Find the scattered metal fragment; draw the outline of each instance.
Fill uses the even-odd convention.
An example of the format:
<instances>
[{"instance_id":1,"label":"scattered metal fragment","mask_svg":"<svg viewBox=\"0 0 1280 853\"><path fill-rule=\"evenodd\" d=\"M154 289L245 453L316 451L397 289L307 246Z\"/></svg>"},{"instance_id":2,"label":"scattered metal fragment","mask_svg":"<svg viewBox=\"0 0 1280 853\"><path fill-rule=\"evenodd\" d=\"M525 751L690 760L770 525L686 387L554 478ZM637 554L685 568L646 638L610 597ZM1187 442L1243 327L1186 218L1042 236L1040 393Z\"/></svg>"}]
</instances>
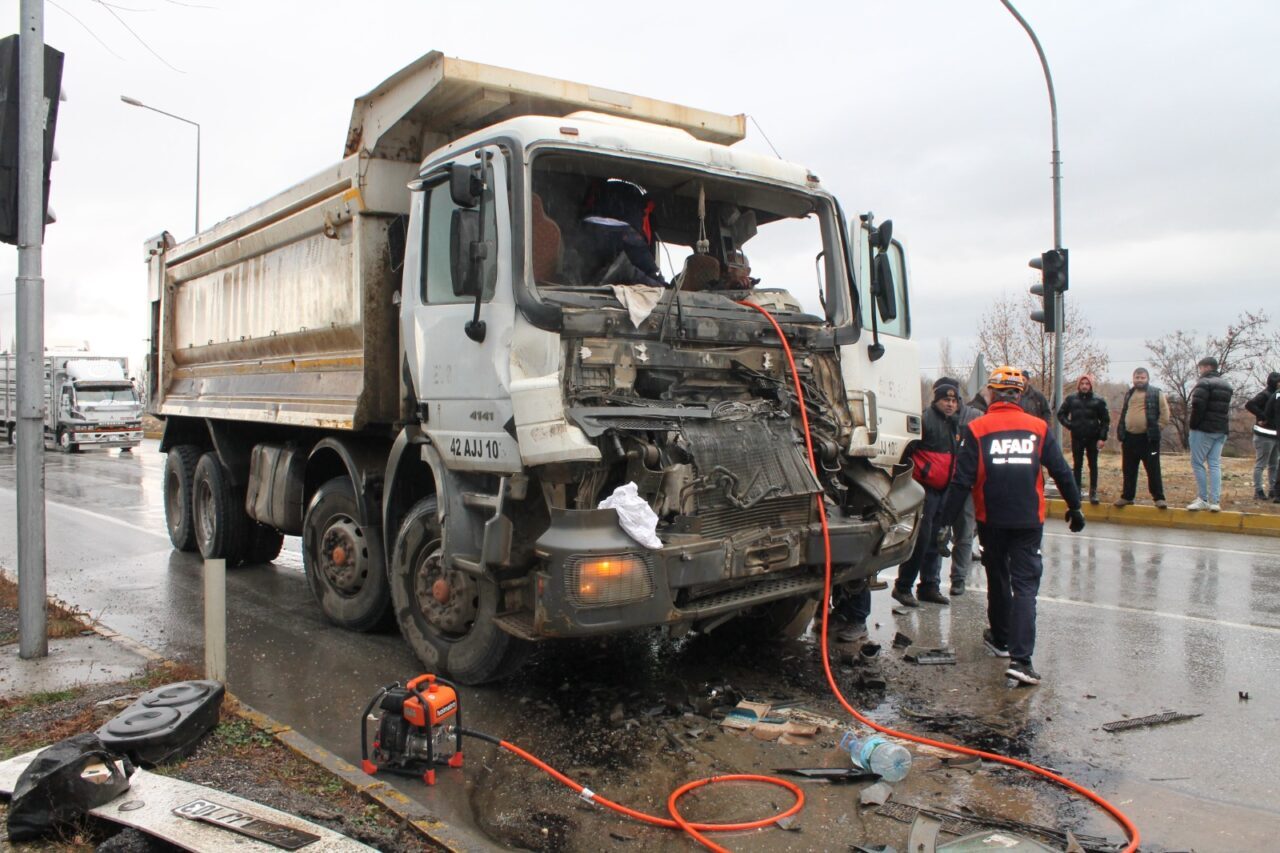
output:
<instances>
[{"instance_id":1,"label":"scattered metal fragment","mask_svg":"<svg viewBox=\"0 0 1280 853\"><path fill-rule=\"evenodd\" d=\"M860 801L862 805L867 805L882 806L886 804L892 795L892 790L891 786L884 782L878 782L863 789L860 793Z\"/></svg>"},{"instance_id":2,"label":"scattered metal fragment","mask_svg":"<svg viewBox=\"0 0 1280 853\"><path fill-rule=\"evenodd\" d=\"M1159 725L1191 719L1201 716L1199 713L1191 714L1170 711L1141 717L1119 720L1103 724L1102 729L1108 732L1115 732L1150 726Z\"/></svg>"},{"instance_id":3,"label":"scattered metal fragment","mask_svg":"<svg viewBox=\"0 0 1280 853\"><path fill-rule=\"evenodd\" d=\"M1003 830L985 830L985 831L951 841L928 850L936 850L936 853L978 853L982 851L1009 851L1009 853L1054 853L1053 849L1035 840ZM1079 853L1085 852L1077 847Z\"/></svg>"},{"instance_id":4,"label":"scattered metal fragment","mask_svg":"<svg viewBox=\"0 0 1280 853\"><path fill-rule=\"evenodd\" d=\"M797 776L808 779L825 780L834 784L875 781L880 779L878 774L867 772L857 768L847 768L817 767L815 768L780 768L775 770L776 773L787 775Z\"/></svg>"},{"instance_id":5,"label":"scattered metal fragment","mask_svg":"<svg viewBox=\"0 0 1280 853\"><path fill-rule=\"evenodd\" d=\"M956 665L956 656L954 650L946 648L934 648L909 651L904 655L907 661L920 665Z\"/></svg>"},{"instance_id":6,"label":"scattered metal fragment","mask_svg":"<svg viewBox=\"0 0 1280 853\"><path fill-rule=\"evenodd\" d=\"M1238 691L1238 699L1242 701L1249 701L1250 696L1248 691Z\"/></svg>"},{"instance_id":7,"label":"scattered metal fragment","mask_svg":"<svg viewBox=\"0 0 1280 853\"><path fill-rule=\"evenodd\" d=\"M903 823L912 823L918 813L922 812L942 821L942 832L964 837L996 829L1003 829L1021 833L1063 846L1068 843L1067 834L1060 830L1010 819L987 816L966 808L964 814L944 809L927 808L891 801L879 807L875 812ZM1115 853L1124 849L1125 844L1113 842L1098 836L1078 834L1074 836L1087 853Z\"/></svg>"},{"instance_id":8,"label":"scattered metal fragment","mask_svg":"<svg viewBox=\"0 0 1280 853\"><path fill-rule=\"evenodd\" d=\"M963 755L941 759L941 766L948 769L954 769L963 770L971 773L981 769L981 759L977 756Z\"/></svg>"},{"instance_id":9,"label":"scattered metal fragment","mask_svg":"<svg viewBox=\"0 0 1280 853\"><path fill-rule=\"evenodd\" d=\"M1067 844L1065 853L1085 853L1084 849L1072 832L1069 829L1066 833L1067 839Z\"/></svg>"},{"instance_id":10,"label":"scattered metal fragment","mask_svg":"<svg viewBox=\"0 0 1280 853\"><path fill-rule=\"evenodd\" d=\"M932 810L926 810L902 803L896 802L886 802L877 809L876 813L904 823L912 823L920 812L925 811L931 815L942 819L942 831L954 835L970 834L985 829L984 825L962 817L949 817Z\"/></svg>"},{"instance_id":11,"label":"scattered metal fragment","mask_svg":"<svg viewBox=\"0 0 1280 853\"><path fill-rule=\"evenodd\" d=\"M906 635L901 632L897 632L893 640L892 644L894 648L905 648L911 646L913 642L912 638Z\"/></svg>"},{"instance_id":12,"label":"scattered metal fragment","mask_svg":"<svg viewBox=\"0 0 1280 853\"><path fill-rule=\"evenodd\" d=\"M935 853L937 843L937 839L942 827L942 822L922 812L917 814L911 826L908 842L908 849L913 853Z\"/></svg>"},{"instance_id":13,"label":"scattered metal fragment","mask_svg":"<svg viewBox=\"0 0 1280 853\"><path fill-rule=\"evenodd\" d=\"M881 646L877 643L872 642L868 642L863 644L859 650L859 654L864 658L869 659L875 658L881 650Z\"/></svg>"}]
</instances>

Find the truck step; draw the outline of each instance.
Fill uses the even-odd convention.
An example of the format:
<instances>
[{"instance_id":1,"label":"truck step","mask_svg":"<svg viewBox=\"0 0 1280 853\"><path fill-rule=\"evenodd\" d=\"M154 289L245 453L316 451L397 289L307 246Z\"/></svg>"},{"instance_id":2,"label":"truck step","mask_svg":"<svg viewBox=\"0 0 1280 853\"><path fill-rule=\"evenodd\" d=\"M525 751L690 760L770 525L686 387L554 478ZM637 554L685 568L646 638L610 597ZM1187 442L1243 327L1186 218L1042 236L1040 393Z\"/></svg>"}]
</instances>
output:
<instances>
[{"instance_id":1,"label":"truck step","mask_svg":"<svg viewBox=\"0 0 1280 853\"><path fill-rule=\"evenodd\" d=\"M534 628L533 613L529 611L516 611L495 616L495 623L501 630L518 638L531 641L537 641L543 638L536 634Z\"/></svg>"}]
</instances>

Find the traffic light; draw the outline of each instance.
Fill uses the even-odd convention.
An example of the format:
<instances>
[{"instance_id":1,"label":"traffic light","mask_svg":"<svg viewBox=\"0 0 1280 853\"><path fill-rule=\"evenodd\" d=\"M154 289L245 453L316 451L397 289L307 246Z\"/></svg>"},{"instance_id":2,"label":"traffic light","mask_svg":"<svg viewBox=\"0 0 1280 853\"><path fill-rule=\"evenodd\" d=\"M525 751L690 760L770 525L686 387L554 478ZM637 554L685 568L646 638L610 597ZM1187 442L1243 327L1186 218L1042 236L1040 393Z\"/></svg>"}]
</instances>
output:
<instances>
[{"instance_id":1,"label":"traffic light","mask_svg":"<svg viewBox=\"0 0 1280 853\"><path fill-rule=\"evenodd\" d=\"M19 149L21 145L18 132L19 96L19 36L11 35L0 40L0 242L17 244L18 228ZM43 222L51 221L48 210L50 165L54 157L53 145L61 87L64 54L45 44L44 49L44 102L45 116L43 132L44 164L43 173Z\"/></svg>"},{"instance_id":2,"label":"traffic light","mask_svg":"<svg viewBox=\"0 0 1280 853\"><path fill-rule=\"evenodd\" d=\"M1066 249L1055 249L1044 252L1039 258L1033 258L1029 263L1029 267L1042 271L1041 282L1032 286L1029 292L1042 298L1042 310L1032 312L1031 317L1034 321L1043 324L1046 333L1055 333L1061 330L1060 318L1057 313L1056 295L1066 291L1068 287L1068 254Z\"/></svg>"}]
</instances>

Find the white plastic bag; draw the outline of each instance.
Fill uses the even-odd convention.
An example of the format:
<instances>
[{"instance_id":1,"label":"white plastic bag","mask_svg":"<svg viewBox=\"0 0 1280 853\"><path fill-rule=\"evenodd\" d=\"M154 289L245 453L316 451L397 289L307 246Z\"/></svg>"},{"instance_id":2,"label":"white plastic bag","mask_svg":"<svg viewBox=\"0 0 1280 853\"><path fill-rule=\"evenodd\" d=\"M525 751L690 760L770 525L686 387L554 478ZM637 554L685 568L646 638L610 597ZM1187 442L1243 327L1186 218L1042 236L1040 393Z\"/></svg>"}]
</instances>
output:
<instances>
[{"instance_id":1,"label":"white plastic bag","mask_svg":"<svg viewBox=\"0 0 1280 853\"><path fill-rule=\"evenodd\" d=\"M659 518L646 501L638 495L638 487L633 481L616 488L614 493L599 503L598 509L614 509L618 516L619 523L623 530L637 542L650 549L661 549L662 543L655 533Z\"/></svg>"}]
</instances>

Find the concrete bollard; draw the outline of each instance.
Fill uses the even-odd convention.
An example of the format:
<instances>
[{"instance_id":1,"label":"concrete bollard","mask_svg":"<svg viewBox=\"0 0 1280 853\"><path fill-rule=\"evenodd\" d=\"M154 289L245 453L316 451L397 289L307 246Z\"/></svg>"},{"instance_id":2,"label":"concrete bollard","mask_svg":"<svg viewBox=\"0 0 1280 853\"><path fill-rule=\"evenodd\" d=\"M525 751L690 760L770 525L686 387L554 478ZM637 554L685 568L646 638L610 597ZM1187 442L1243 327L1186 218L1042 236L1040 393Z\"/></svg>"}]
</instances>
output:
<instances>
[{"instance_id":1,"label":"concrete bollard","mask_svg":"<svg viewBox=\"0 0 1280 853\"><path fill-rule=\"evenodd\" d=\"M205 650L205 678L225 683L227 662L226 641L226 561L222 559L209 559L204 561L204 628Z\"/></svg>"}]
</instances>

